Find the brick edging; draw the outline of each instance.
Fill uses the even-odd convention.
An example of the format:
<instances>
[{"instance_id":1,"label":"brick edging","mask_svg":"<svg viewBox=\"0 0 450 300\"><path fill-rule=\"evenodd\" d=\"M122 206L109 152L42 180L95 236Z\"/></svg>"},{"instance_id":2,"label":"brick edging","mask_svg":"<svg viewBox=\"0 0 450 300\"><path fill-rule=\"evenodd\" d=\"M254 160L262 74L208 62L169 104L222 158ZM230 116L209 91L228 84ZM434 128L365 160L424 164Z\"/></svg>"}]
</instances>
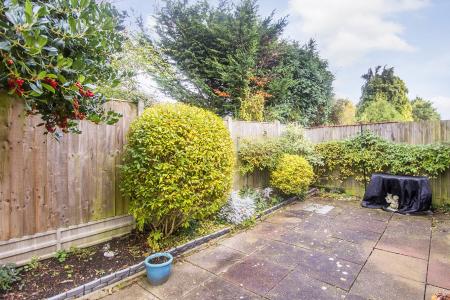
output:
<instances>
[{"instance_id":1,"label":"brick edging","mask_svg":"<svg viewBox=\"0 0 450 300\"><path fill-rule=\"evenodd\" d=\"M72 299L83 296L112 284L143 271L145 267L143 260L142 262L97 279L57 295L47 298L49 300L55 300ZM232 227L230 226L207 235L193 240L179 246L171 248L166 252L170 252L174 256L178 256L183 253L207 242L227 234L231 231ZM265 210L257 215L256 218L258 219L279 209L297 200L297 197L292 197L272 207ZM312 196L318 189L311 189L306 194L306 196Z\"/></svg>"}]
</instances>

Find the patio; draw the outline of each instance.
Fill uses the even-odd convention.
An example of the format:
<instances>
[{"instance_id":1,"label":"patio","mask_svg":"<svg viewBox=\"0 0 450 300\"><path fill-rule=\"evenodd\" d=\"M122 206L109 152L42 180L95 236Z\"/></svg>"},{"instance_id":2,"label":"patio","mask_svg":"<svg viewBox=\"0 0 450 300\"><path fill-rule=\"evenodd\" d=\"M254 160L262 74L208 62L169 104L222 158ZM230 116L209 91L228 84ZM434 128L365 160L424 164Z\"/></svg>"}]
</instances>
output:
<instances>
[{"instance_id":1,"label":"patio","mask_svg":"<svg viewBox=\"0 0 450 300\"><path fill-rule=\"evenodd\" d=\"M279 299L431 299L431 295L439 291L450 293L450 215L422 216L403 216L382 211L361 208L358 202L311 198L304 202L295 203L268 217L251 229L216 241L208 246L178 258L169 281L162 286L152 287L143 275L120 289L115 288L104 300L121 299L255 299L261 298Z\"/></svg>"}]
</instances>

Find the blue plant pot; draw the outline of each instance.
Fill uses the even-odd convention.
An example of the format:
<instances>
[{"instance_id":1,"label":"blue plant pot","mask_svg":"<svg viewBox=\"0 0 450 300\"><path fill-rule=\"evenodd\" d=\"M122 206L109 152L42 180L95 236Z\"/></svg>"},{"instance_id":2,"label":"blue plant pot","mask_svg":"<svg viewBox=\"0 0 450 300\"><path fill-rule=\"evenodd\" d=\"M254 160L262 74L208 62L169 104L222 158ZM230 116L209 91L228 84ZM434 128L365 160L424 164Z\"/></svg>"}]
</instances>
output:
<instances>
[{"instance_id":1,"label":"blue plant pot","mask_svg":"<svg viewBox=\"0 0 450 300\"><path fill-rule=\"evenodd\" d=\"M160 285L167 281L171 273L172 267L173 256L169 253L156 253L151 255L146 258L144 262L146 269L147 277L149 281L152 285ZM166 257L170 260L160 264L150 264L150 260L157 257L161 257L162 256Z\"/></svg>"}]
</instances>

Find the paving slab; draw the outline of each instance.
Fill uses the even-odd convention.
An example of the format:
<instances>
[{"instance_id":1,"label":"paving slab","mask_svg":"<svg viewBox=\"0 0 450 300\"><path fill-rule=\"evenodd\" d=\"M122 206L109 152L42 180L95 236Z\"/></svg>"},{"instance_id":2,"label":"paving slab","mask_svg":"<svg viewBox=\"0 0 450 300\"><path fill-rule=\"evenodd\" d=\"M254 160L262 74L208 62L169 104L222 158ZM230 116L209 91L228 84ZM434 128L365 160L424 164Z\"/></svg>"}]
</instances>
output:
<instances>
[{"instance_id":1,"label":"paving slab","mask_svg":"<svg viewBox=\"0 0 450 300\"><path fill-rule=\"evenodd\" d=\"M104 300L113 300L117 299L124 300L129 300L144 299L155 300L159 299L157 298L153 295L137 284L132 285L114 292L114 294L101 298Z\"/></svg>"},{"instance_id":2,"label":"paving slab","mask_svg":"<svg viewBox=\"0 0 450 300\"><path fill-rule=\"evenodd\" d=\"M278 212L271 215L265 218L264 219L265 222L269 222L270 223L286 225L287 224L295 225L304 222L304 218L299 217L299 215L294 213L291 213L287 211L281 211L283 212Z\"/></svg>"},{"instance_id":3,"label":"paving slab","mask_svg":"<svg viewBox=\"0 0 450 300\"><path fill-rule=\"evenodd\" d=\"M298 270L295 270L287 276L270 291L266 296L270 299L297 299L301 300L303 299L307 300L316 299L344 299L346 293L343 291L333 286L310 277Z\"/></svg>"},{"instance_id":4,"label":"paving slab","mask_svg":"<svg viewBox=\"0 0 450 300\"><path fill-rule=\"evenodd\" d=\"M336 238L342 239L350 242L360 244L369 245L373 247L379 239L382 233L376 233L376 232L364 230L363 228L359 229L349 229L343 226L337 225L330 228L332 236Z\"/></svg>"},{"instance_id":5,"label":"paving slab","mask_svg":"<svg viewBox=\"0 0 450 300\"><path fill-rule=\"evenodd\" d=\"M381 300L404 299L413 300L423 300L425 289L425 284L417 281L394 275L382 272L371 267L364 267L352 287L347 299L358 299L359 296L366 299Z\"/></svg>"},{"instance_id":6,"label":"paving slab","mask_svg":"<svg viewBox=\"0 0 450 300\"><path fill-rule=\"evenodd\" d=\"M185 259L193 264L198 266L211 272L217 274L225 270L233 264L242 259L245 255L244 253L222 245L216 245L193 254L185 258Z\"/></svg>"},{"instance_id":7,"label":"paving slab","mask_svg":"<svg viewBox=\"0 0 450 300\"><path fill-rule=\"evenodd\" d=\"M342 259L358 264L363 265L371 253L373 249L373 243L371 242L357 244L349 242L348 241L334 238L330 238L328 246L323 250L333 257Z\"/></svg>"},{"instance_id":8,"label":"paving slab","mask_svg":"<svg viewBox=\"0 0 450 300\"><path fill-rule=\"evenodd\" d=\"M263 221L265 222L261 222L252 228L246 231L248 232L255 235L259 235L263 239L273 239L273 238L285 233L289 232L296 226L292 224L279 224L267 222Z\"/></svg>"},{"instance_id":9,"label":"paving slab","mask_svg":"<svg viewBox=\"0 0 450 300\"><path fill-rule=\"evenodd\" d=\"M345 290L349 290L360 270L362 266L357 264L334 257L328 254L315 251L311 251L301 258L300 264L296 268L297 271L324 282L335 286Z\"/></svg>"},{"instance_id":10,"label":"paving slab","mask_svg":"<svg viewBox=\"0 0 450 300\"><path fill-rule=\"evenodd\" d=\"M443 288L450 289L450 233L445 223L441 223L433 229L430 252L427 280L429 284L437 286ZM450 222L447 224L450 225Z\"/></svg>"},{"instance_id":11,"label":"paving slab","mask_svg":"<svg viewBox=\"0 0 450 300\"><path fill-rule=\"evenodd\" d=\"M422 233L415 234L413 231L407 234L401 231L390 230L390 231L387 230L383 235L378 243L375 248L396 253L414 257L419 258L426 260L428 259L430 242L430 236L423 235Z\"/></svg>"},{"instance_id":12,"label":"paving slab","mask_svg":"<svg viewBox=\"0 0 450 300\"><path fill-rule=\"evenodd\" d=\"M356 207L348 208L343 214L343 215L354 218L361 218L371 220L385 221L389 221L391 217L393 214L392 212L388 212L380 209L372 209L364 208L359 205L360 206Z\"/></svg>"},{"instance_id":13,"label":"paving slab","mask_svg":"<svg viewBox=\"0 0 450 300\"><path fill-rule=\"evenodd\" d=\"M226 246L244 253L249 254L261 248L266 245L268 241L262 238L260 234L256 234L250 231L246 232L240 233L229 238L223 239L219 241L219 244Z\"/></svg>"},{"instance_id":14,"label":"paving slab","mask_svg":"<svg viewBox=\"0 0 450 300\"><path fill-rule=\"evenodd\" d=\"M270 290L289 273L289 269L273 263L260 259L249 257L231 267L220 275L220 276L237 284L242 287L263 296Z\"/></svg>"},{"instance_id":15,"label":"paving slab","mask_svg":"<svg viewBox=\"0 0 450 300\"><path fill-rule=\"evenodd\" d=\"M267 261L272 262L287 268L291 269L298 265L302 258L309 253L306 249L299 248L291 245L275 241L270 242L264 247L250 255L250 257L254 258L263 259Z\"/></svg>"},{"instance_id":16,"label":"paving slab","mask_svg":"<svg viewBox=\"0 0 450 300\"><path fill-rule=\"evenodd\" d=\"M305 231L296 229L280 236L276 239L288 244L310 249L320 250L324 250L330 248L332 242L330 233L325 229L319 229L312 231Z\"/></svg>"},{"instance_id":17,"label":"paving slab","mask_svg":"<svg viewBox=\"0 0 450 300\"><path fill-rule=\"evenodd\" d=\"M335 218L335 223L338 227L356 230L372 231L378 233L383 233L388 225L388 221L381 221L376 219L362 218L357 218L350 216L346 215L342 215Z\"/></svg>"},{"instance_id":18,"label":"paving slab","mask_svg":"<svg viewBox=\"0 0 450 300\"><path fill-rule=\"evenodd\" d=\"M183 297L183 299L192 300L209 300L213 299L230 300L240 299L241 300L246 300L261 299L261 297L246 290L221 278L217 277L213 277L191 291Z\"/></svg>"},{"instance_id":19,"label":"paving slab","mask_svg":"<svg viewBox=\"0 0 450 300\"><path fill-rule=\"evenodd\" d=\"M438 295L436 294L440 293L444 295L449 295L450 297L450 290L445 289L441 288L431 285L427 285L426 287L425 300L431 300L433 295Z\"/></svg>"},{"instance_id":20,"label":"paving slab","mask_svg":"<svg viewBox=\"0 0 450 300\"><path fill-rule=\"evenodd\" d=\"M424 260L412 257L402 255L390 252L375 249L370 256L364 268L371 270L403 277L409 279L424 283L426 282L427 266L427 262Z\"/></svg>"},{"instance_id":21,"label":"paving slab","mask_svg":"<svg viewBox=\"0 0 450 300\"><path fill-rule=\"evenodd\" d=\"M152 286L148 281L146 277L141 278L138 282L140 286L160 299L182 299L187 293L207 280L215 276L211 273L187 262L182 261L176 263L173 267L172 273L167 282L162 285L156 286Z\"/></svg>"}]
</instances>

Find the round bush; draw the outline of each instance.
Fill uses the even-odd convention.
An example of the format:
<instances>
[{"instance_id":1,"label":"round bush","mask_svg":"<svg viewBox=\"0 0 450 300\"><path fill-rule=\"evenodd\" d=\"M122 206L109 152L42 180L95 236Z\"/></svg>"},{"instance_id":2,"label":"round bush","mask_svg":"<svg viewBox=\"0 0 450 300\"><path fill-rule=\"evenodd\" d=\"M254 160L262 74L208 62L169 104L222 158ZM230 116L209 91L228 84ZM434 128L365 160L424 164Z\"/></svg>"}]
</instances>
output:
<instances>
[{"instance_id":1,"label":"round bush","mask_svg":"<svg viewBox=\"0 0 450 300\"><path fill-rule=\"evenodd\" d=\"M202 109L182 104L159 104L146 109L142 115L131 124L128 143L122 168L122 181L121 188L123 193L130 201L129 209L135 218L139 229L149 226L153 231L151 238L155 241L171 234L181 226L187 226L190 220L205 218L218 211L226 201L231 187L234 158L232 141L222 119L210 112Z\"/></svg>"},{"instance_id":2,"label":"round bush","mask_svg":"<svg viewBox=\"0 0 450 300\"><path fill-rule=\"evenodd\" d=\"M312 167L305 158L297 155L284 154L280 159L275 169L271 174L271 185L287 195L298 195L306 191L307 187L312 183L314 176L313 168Z\"/></svg>"}]
</instances>

